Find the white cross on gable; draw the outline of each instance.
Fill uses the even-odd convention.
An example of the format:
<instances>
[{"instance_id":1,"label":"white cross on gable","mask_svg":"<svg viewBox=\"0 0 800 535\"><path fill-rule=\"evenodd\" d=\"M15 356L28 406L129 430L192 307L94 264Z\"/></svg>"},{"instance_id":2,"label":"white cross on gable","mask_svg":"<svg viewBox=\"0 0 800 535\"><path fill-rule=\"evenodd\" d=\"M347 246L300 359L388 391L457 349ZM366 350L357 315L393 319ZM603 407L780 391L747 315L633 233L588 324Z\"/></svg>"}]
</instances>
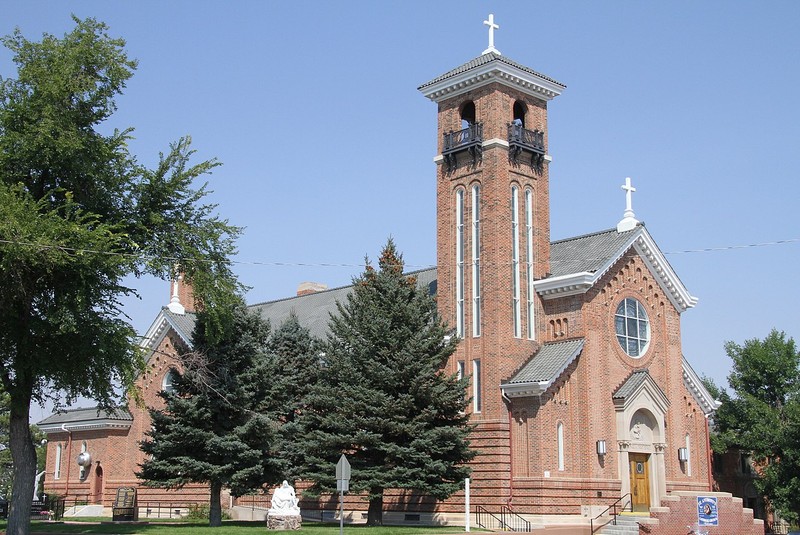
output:
<instances>
[{"instance_id":1,"label":"white cross on gable","mask_svg":"<svg viewBox=\"0 0 800 535\"><path fill-rule=\"evenodd\" d=\"M497 54L501 54L494 46L494 30L499 29L499 25L495 24L494 21L493 14L489 14L488 20L483 21L483 24L489 26L489 47L482 53L485 54L493 52Z\"/></svg>"},{"instance_id":2,"label":"white cross on gable","mask_svg":"<svg viewBox=\"0 0 800 535\"><path fill-rule=\"evenodd\" d=\"M632 186L630 177L626 177L625 184L620 187L626 192L626 209L622 220L617 224L617 231L622 232L634 229L639 222L635 219L635 215L632 208L632 193L637 190Z\"/></svg>"}]
</instances>

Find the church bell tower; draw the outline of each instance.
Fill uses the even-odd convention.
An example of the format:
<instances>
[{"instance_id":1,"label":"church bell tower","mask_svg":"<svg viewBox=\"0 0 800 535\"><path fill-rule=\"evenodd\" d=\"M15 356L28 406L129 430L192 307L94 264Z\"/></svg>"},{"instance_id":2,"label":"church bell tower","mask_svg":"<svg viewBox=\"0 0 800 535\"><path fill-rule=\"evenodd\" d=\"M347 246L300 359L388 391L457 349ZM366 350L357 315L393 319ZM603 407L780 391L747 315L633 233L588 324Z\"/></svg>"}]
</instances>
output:
<instances>
[{"instance_id":1,"label":"church bell tower","mask_svg":"<svg viewBox=\"0 0 800 535\"><path fill-rule=\"evenodd\" d=\"M562 92L566 86L505 57L494 46L494 30L498 28L491 14L485 23L489 28L489 46L480 56L420 86L419 90L438 105L437 222L438 307L441 315L461 340L449 368L472 377L471 390L473 421L506 419L507 412L498 387L537 350L541 336L541 304L532 282L548 275L550 262L547 103Z\"/></svg>"}]
</instances>

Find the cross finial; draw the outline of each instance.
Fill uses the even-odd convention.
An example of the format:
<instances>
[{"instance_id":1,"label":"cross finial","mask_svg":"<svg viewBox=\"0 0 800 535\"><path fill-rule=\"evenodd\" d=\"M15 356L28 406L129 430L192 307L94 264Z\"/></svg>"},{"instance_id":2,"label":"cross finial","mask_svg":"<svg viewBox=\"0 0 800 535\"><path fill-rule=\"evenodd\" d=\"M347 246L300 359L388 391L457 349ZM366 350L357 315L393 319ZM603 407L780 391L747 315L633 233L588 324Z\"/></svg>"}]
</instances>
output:
<instances>
[{"instance_id":1,"label":"cross finial","mask_svg":"<svg viewBox=\"0 0 800 535\"><path fill-rule=\"evenodd\" d=\"M637 190L632 186L630 177L626 177L625 184L620 187L626 191L626 209L622 220L617 224L617 231L620 232L631 230L640 222L635 219L635 215L632 206L632 193Z\"/></svg>"},{"instance_id":2,"label":"cross finial","mask_svg":"<svg viewBox=\"0 0 800 535\"><path fill-rule=\"evenodd\" d=\"M494 47L494 30L499 29L499 25L495 24L494 21L493 14L489 14L488 20L483 21L483 24L489 26L489 47L482 53L485 54L493 52L493 53L500 54L499 50Z\"/></svg>"}]
</instances>

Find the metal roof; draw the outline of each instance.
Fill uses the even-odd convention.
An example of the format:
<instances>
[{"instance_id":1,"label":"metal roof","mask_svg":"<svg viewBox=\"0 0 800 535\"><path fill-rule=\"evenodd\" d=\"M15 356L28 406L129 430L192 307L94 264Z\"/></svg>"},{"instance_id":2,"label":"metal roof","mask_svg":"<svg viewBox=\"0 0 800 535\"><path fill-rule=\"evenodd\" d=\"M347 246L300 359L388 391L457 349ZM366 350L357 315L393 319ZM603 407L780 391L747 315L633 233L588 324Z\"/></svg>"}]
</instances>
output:
<instances>
[{"instance_id":1,"label":"metal roof","mask_svg":"<svg viewBox=\"0 0 800 535\"><path fill-rule=\"evenodd\" d=\"M619 233L615 228L607 230L552 242L551 249L550 269L552 276L560 276L583 272L593 273L601 268L624 247L636 230Z\"/></svg>"},{"instance_id":2,"label":"metal roof","mask_svg":"<svg viewBox=\"0 0 800 535\"><path fill-rule=\"evenodd\" d=\"M37 424L43 432L61 432L65 428L70 431L86 429L111 428L129 428L134 418L126 408L119 408L111 410L105 410L95 407L72 409L50 415L42 420Z\"/></svg>"},{"instance_id":3,"label":"metal roof","mask_svg":"<svg viewBox=\"0 0 800 535\"><path fill-rule=\"evenodd\" d=\"M612 395L612 399L626 399L637 391L640 387L650 376L648 369L635 370Z\"/></svg>"},{"instance_id":4,"label":"metal roof","mask_svg":"<svg viewBox=\"0 0 800 535\"><path fill-rule=\"evenodd\" d=\"M577 356L584 346L584 339L580 338L566 341L544 344L539 350L506 384L525 383L552 383Z\"/></svg>"}]
</instances>

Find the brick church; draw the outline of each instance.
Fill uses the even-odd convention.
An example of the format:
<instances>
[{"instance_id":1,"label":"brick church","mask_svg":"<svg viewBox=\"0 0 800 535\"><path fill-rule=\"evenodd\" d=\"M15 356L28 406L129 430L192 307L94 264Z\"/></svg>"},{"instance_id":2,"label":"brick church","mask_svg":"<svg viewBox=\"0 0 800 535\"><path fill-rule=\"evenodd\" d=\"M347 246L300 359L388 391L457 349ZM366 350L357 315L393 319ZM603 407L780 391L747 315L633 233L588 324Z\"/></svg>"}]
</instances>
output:
<instances>
[{"instance_id":1,"label":"brick church","mask_svg":"<svg viewBox=\"0 0 800 535\"><path fill-rule=\"evenodd\" d=\"M435 293L440 313L461 340L445 371L470 376L471 419L475 427L471 444L480 452L472 464L470 503L495 514L506 508L535 522L584 524L620 497L637 512L657 518L687 495L712 494L708 420L717 406L682 353L680 315L697 302L666 260L650 233L633 213L631 181L625 183L626 206L621 220L599 224L602 230L551 242L549 204L548 105L566 86L502 55L493 45L494 21L489 17L490 45L480 56L418 87L438 108L438 145L436 158L437 267L414 274ZM90 503L110 505L117 487L140 486L140 500L206 501L208 493L201 485L175 492L143 488L133 475L143 457L137 445L151 425L146 409L131 402L127 410L108 413L83 408L51 416L39 424L49 437L45 491L86 498ZM175 282L169 304L160 311L144 339L148 367L138 380L147 405L159 405L158 390L167 389L182 366L174 357L177 347L190 347L194 319L187 290ZM325 337L329 315L350 290L309 285L293 297L251 306L276 326L292 311L315 336ZM415 519L457 522L465 500L463 491L444 502L421 506ZM732 514L743 531L728 529L724 533L755 533L751 517L728 495L719 497L720 515ZM386 515L408 520L397 501L386 498ZM90 454L91 464L79 467L74 458L82 451Z\"/></svg>"}]
</instances>

